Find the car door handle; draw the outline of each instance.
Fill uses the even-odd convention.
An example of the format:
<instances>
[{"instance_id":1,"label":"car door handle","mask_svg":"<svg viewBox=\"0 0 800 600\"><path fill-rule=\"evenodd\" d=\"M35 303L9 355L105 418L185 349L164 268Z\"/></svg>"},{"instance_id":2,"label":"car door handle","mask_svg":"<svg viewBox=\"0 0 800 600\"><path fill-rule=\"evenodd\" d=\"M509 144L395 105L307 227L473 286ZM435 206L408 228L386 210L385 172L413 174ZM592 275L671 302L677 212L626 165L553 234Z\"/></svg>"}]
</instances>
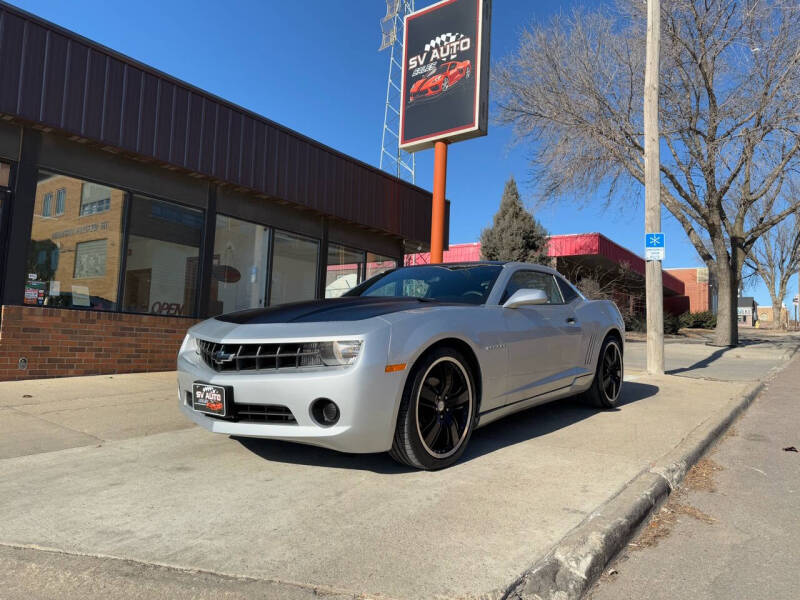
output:
<instances>
[{"instance_id":1,"label":"car door handle","mask_svg":"<svg viewBox=\"0 0 800 600\"><path fill-rule=\"evenodd\" d=\"M576 324L577 321L576 320L574 317L570 317L566 319L567 324L572 325Z\"/></svg>"}]
</instances>

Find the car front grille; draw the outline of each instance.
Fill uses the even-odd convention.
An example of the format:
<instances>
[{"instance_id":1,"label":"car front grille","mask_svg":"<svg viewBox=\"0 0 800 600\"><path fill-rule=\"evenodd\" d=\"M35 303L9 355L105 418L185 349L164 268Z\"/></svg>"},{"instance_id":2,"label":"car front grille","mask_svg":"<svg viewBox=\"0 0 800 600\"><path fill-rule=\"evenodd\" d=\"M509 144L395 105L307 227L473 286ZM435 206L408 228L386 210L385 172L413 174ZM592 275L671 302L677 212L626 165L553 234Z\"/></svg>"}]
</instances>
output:
<instances>
[{"instance_id":1,"label":"car front grille","mask_svg":"<svg viewBox=\"0 0 800 600\"><path fill-rule=\"evenodd\" d=\"M232 403L229 408L229 414L225 416L207 414L203 413L206 417L214 419L237 422L266 423L293 425L297 424L295 417L288 407L280 405L267 405L245 404Z\"/></svg>"},{"instance_id":2,"label":"car front grille","mask_svg":"<svg viewBox=\"0 0 800 600\"><path fill-rule=\"evenodd\" d=\"M284 406L274 405L234 404L235 412L234 410L235 418L239 421L269 423L273 423L296 424L296 420L290 409Z\"/></svg>"},{"instance_id":3,"label":"car front grille","mask_svg":"<svg viewBox=\"0 0 800 600\"><path fill-rule=\"evenodd\" d=\"M288 343L278 344L274 343L254 344L224 344L198 339L197 342L201 357L205 363L216 371L221 372L256 371L321 366L323 365L318 343Z\"/></svg>"}]
</instances>

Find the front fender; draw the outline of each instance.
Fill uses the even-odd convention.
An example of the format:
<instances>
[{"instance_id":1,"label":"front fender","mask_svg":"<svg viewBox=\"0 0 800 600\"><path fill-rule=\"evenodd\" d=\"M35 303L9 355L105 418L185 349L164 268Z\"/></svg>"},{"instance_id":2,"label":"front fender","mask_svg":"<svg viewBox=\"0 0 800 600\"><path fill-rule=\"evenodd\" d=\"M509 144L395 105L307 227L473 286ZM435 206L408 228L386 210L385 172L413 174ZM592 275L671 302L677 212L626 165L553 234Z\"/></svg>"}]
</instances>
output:
<instances>
[{"instance_id":1,"label":"front fender","mask_svg":"<svg viewBox=\"0 0 800 600\"><path fill-rule=\"evenodd\" d=\"M433 345L446 339L456 339L466 344L473 351L478 363L484 399L496 397L507 370L507 354L502 342L503 324L497 307L485 306L470 307L454 307L426 308L382 317L391 323L391 333L389 347L389 364L406 364L406 379L411 372L416 361Z\"/></svg>"}]
</instances>

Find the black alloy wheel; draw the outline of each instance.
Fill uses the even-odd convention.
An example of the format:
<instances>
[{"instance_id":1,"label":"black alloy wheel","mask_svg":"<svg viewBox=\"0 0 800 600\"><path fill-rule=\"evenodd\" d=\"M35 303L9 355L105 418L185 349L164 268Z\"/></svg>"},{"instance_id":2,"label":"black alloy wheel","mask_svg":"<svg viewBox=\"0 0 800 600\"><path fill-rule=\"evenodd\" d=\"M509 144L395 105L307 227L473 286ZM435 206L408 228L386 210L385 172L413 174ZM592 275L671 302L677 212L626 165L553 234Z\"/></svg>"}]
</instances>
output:
<instances>
[{"instance_id":1,"label":"black alloy wheel","mask_svg":"<svg viewBox=\"0 0 800 600\"><path fill-rule=\"evenodd\" d=\"M618 397L621 390L622 380L622 359L619 347L614 341L606 346L602 367L602 378L601 382L603 391L607 401L614 403Z\"/></svg>"},{"instance_id":2,"label":"black alloy wheel","mask_svg":"<svg viewBox=\"0 0 800 600\"><path fill-rule=\"evenodd\" d=\"M591 386L583 395L586 401L591 405L601 408L615 408L620 397L623 384L624 363L621 343L615 335L609 335L604 341L599 353L595 376Z\"/></svg>"},{"instance_id":3,"label":"black alloy wheel","mask_svg":"<svg viewBox=\"0 0 800 600\"><path fill-rule=\"evenodd\" d=\"M422 357L409 375L399 412L393 446L390 453L397 460L412 467L431 470L444 468L456 462L464 451L473 430L477 403L475 382L469 364L459 352L451 348L439 348Z\"/></svg>"},{"instance_id":4,"label":"black alloy wheel","mask_svg":"<svg viewBox=\"0 0 800 600\"><path fill-rule=\"evenodd\" d=\"M417 432L427 453L438 459L445 459L455 453L461 445L467 433L472 412L472 389L464 366L452 357L441 357L428 368L418 392L416 402L416 413Z\"/></svg>"}]
</instances>

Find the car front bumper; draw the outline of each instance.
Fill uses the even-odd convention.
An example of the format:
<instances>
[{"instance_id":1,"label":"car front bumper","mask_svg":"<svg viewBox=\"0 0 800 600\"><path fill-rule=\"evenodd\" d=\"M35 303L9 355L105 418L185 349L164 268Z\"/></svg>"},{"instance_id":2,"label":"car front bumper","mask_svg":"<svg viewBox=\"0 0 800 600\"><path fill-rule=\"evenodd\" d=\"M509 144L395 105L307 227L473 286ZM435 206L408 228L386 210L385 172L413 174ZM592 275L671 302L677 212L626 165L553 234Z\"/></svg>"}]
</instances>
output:
<instances>
[{"instance_id":1,"label":"car front bumper","mask_svg":"<svg viewBox=\"0 0 800 600\"><path fill-rule=\"evenodd\" d=\"M407 370L386 373L386 344L365 343L365 352L350 367L322 367L308 370L285 368L273 371L216 372L198 357L182 353L178 359L178 376L180 408L194 422L212 432L238 436L276 439L315 445L346 452L359 453L382 452L390 449ZM232 387L233 404L276 405L287 407L292 413L297 423L271 423L232 421L208 416L193 410L189 404L193 386L196 382ZM334 426L322 426L313 419L310 406L318 398L328 398L338 405L341 417ZM369 348L384 348L383 353L369 352Z\"/></svg>"}]
</instances>

